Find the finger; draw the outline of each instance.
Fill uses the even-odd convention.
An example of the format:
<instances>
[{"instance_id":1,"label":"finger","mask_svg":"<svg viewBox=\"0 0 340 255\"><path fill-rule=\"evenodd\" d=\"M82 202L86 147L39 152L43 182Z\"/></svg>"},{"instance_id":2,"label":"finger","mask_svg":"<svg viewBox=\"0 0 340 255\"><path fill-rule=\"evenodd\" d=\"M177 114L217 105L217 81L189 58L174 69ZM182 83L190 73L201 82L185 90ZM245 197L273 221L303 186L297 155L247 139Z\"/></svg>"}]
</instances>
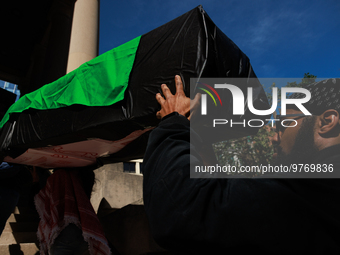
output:
<instances>
[{"instance_id":1,"label":"finger","mask_svg":"<svg viewBox=\"0 0 340 255\"><path fill-rule=\"evenodd\" d=\"M197 111L198 107L199 109L201 95L202 94L198 93L194 96L196 97L191 101L190 106L190 114L188 118L186 118L190 121L192 118L192 117L196 115Z\"/></svg>"},{"instance_id":2,"label":"finger","mask_svg":"<svg viewBox=\"0 0 340 255\"><path fill-rule=\"evenodd\" d=\"M193 114L194 113L190 113L190 115L186 118L190 121Z\"/></svg>"},{"instance_id":3,"label":"finger","mask_svg":"<svg viewBox=\"0 0 340 255\"><path fill-rule=\"evenodd\" d=\"M159 110L156 114L156 117L159 119L161 119L161 114Z\"/></svg>"},{"instance_id":4,"label":"finger","mask_svg":"<svg viewBox=\"0 0 340 255\"><path fill-rule=\"evenodd\" d=\"M166 99L172 96L173 96L170 90L167 86L166 84L162 84L161 86L163 94Z\"/></svg>"},{"instance_id":5,"label":"finger","mask_svg":"<svg viewBox=\"0 0 340 255\"><path fill-rule=\"evenodd\" d=\"M195 109L199 107L200 103L201 94L199 93L198 92L195 96L195 98L191 101L190 106L191 109Z\"/></svg>"},{"instance_id":6,"label":"finger","mask_svg":"<svg viewBox=\"0 0 340 255\"><path fill-rule=\"evenodd\" d=\"M183 85L181 78L179 75L176 75L175 78L176 90L176 94L184 94Z\"/></svg>"},{"instance_id":7,"label":"finger","mask_svg":"<svg viewBox=\"0 0 340 255\"><path fill-rule=\"evenodd\" d=\"M162 94L158 93L156 95L156 99L161 106L165 101L165 99L160 95Z\"/></svg>"}]
</instances>

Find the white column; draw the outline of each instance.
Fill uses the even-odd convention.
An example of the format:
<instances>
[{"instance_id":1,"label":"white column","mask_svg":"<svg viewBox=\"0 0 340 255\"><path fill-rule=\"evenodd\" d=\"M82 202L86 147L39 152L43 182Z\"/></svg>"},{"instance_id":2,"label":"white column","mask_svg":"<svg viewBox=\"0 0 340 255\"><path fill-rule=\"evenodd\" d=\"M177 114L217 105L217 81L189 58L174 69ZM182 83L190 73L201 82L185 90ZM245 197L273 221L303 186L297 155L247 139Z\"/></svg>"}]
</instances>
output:
<instances>
[{"instance_id":1,"label":"white column","mask_svg":"<svg viewBox=\"0 0 340 255\"><path fill-rule=\"evenodd\" d=\"M69 53L67 69L67 73L68 73L79 67L82 64L94 58L98 55L99 22L99 0L77 0L75 4L73 19L71 36Z\"/></svg>"}]
</instances>

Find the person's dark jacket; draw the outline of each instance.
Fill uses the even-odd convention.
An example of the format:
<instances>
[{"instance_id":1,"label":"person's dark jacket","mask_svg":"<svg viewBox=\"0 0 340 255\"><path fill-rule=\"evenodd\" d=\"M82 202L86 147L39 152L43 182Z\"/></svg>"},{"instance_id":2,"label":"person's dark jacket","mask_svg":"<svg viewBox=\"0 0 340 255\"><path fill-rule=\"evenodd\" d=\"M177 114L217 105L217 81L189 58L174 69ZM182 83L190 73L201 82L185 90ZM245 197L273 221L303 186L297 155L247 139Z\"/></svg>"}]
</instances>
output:
<instances>
[{"instance_id":1,"label":"person's dark jacket","mask_svg":"<svg viewBox=\"0 0 340 255\"><path fill-rule=\"evenodd\" d=\"M162 120L158 127L150 135L148 145L143 164L144 184L144 203L153 236L161 246L177 254L242 254L260 252L260 254L340 254L340 179L190 179L190 161L199 165L203 164L193 144L200 139L193 131L190 144L190 122L184 117L176 114ZM340 171L340 144L320 152L316 162L323 163L333 163L335 171Z\"/></svg>"}]
</instances>

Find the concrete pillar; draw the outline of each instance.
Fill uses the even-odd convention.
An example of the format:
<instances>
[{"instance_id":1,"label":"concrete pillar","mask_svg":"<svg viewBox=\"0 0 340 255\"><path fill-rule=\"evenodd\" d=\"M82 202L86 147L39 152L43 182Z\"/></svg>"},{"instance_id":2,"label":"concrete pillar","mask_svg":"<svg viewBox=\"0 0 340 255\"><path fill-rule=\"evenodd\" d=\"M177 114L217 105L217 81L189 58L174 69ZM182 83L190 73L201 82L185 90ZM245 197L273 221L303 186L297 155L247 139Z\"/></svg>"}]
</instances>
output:
<instances>
[{"instance_id":1,"label":"concrete pillar","mask_svg":"<svg viewBox=\"0 0 340 255\"><path fill-rule=\"evenodd\" d=\"M98 55L99 22L99 0L76 0L75 6L72 27L68 62L67 69L67 73L68 73L79 67L82 64L94 58Z\"/></svg>"}]
</instances>

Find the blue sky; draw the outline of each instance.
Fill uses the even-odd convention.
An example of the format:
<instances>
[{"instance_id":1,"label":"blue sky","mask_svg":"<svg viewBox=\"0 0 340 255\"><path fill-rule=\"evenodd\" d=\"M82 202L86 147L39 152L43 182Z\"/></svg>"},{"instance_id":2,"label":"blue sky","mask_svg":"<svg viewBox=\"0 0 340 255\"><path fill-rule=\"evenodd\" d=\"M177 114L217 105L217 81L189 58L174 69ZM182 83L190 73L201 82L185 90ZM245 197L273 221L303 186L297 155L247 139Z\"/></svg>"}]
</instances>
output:
<instances>
[{"instance_id":1,"label":"blue sky","mask_svg":"<svg viewBox=\"0 0 340 255\"><path fill-rule=\"evenodd\" d=\"M215 24L249 57L252 65L258 77L301 77L307 72L319 76L317 78L340 77L340 0L309 1L305 0L297 1L262 0L258 1L250 0L229 1L205 0L198 1L192 0L173 0L169 1L155 0L127 0L123 1L101 0L100 5L100 40L99 53L103 53L153 29L175 18L201 4Z\"/></svg>"}]
</instances>

